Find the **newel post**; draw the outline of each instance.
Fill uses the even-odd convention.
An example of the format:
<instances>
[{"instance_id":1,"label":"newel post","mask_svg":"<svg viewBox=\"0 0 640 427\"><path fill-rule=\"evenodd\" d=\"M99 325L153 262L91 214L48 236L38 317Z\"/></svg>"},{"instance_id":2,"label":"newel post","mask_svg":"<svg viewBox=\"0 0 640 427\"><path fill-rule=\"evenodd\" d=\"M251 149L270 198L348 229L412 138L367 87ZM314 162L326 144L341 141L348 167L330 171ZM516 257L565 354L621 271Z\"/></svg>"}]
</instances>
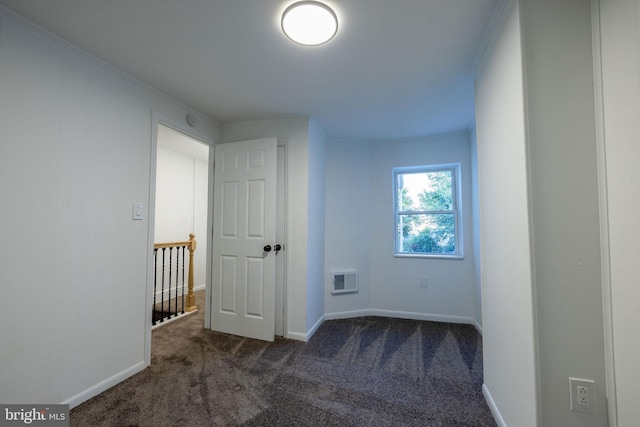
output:
<instances>
[{"instance_id":1,"label":"newel post","mask_svg":"<svg viewBox=\"0 0 640 427\"><path fill-rule=\"evenodd\" d=\"M192 312L197 310L197 306L195 304L195 297L193 289L194 287L194 253L196 249L196 242L194 233L189 233L189 261L188 284L188 289L187 302L185 310L187 312Z\"/></svg>"}]
</instances>

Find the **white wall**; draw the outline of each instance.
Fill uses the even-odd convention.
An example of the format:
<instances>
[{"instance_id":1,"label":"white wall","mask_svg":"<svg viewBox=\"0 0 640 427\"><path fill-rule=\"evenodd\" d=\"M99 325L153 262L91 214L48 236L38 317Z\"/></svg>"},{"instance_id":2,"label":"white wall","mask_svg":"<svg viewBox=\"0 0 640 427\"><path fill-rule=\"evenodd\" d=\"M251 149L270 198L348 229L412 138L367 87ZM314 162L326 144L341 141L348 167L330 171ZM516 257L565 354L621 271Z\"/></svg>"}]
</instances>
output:
<instances>
[{"instance_id":1,"label":"white wall","mask_svg":"<svg viewBox=\"0 0 640 427\"><path fill-rule=\"evenodd\" d=\"M481 254L484 364L484 392L500 425L524 427L538 425L537 400L537 382L531 262L528 187L524 113L523 76L519 9L516 1L509 1L504 9L478 71L476 85L476 114L481 236Z\"/></svg>"},{"instance_id":2,"label":"white wall","mask_svg":"<svg viewBox=\"0 0 640 427\"><path fill-rule=\"evenodd\" d=\"M370 149L370 225L371 307L380 314L466 323L473 323L474 309L474 282L471 207L471 174L469 137L467 133L399 141L373 142ZM464 260L439 259L394 258L394 233L392 171L394 167L450 163L461 162L462 209L463 213L462 222L464 249ZM420 277L428 277L428 289L419 288Z\"/></svg>"},{"instance_id":3,"label":"white wall","mask_svg":"<svg viewBox=\"0 0 640 427\"><path fill-rule=\"evenodd\" d=\"M143 221L132 221L132 203L149 204L152 137L152 110L183 123L188 108L138 83L0 8L0 191L4 208L0 225L1 280L5 305L0 312L0 323L7 326L0 331L0 385L0 401L7 403L67 402L74 406L145 367L150 333L150 312L146 306L148 262L151 256L148 210ZM200 132L215 139L218 128L204 117L198 115Z\"/></svg>"},{"instance_id":4,"label":"white wall","mask_svg":"<svg viewBox=\"0 0 640 427\"><path fill-rule=\"evenodd\" d=\"M366 142L340 141L330 141L327 146L326 163L326 213L325 224L326 228L325 273L325 310L329 317L352 317L363 309L367 315L371 307L370 295L371 283L370 241L372 232L370 206L370 144ZM331 295L331 271L346 271L355 270L359 276L359 289L357 293Z\"/></svg>"},{"instance_id":5,"label":"white wall","mask_svg":"<svg viewBox=\"0 0 640 427\"><path fill-rule=\"evenodd\" d=\"M323 321L325 312L325 297L324 293L325 285L325 210L326 136L313 119L309 124L309 154L308 161L309 165L308 180L309 189L308 210L308 225L307 288L306 311L306 333L308 338L316 331Z\"/></svg>"},{"instance_id":6,"label":"white wall","mask_svg":"<svg viewBox=\"0 0 640 427\"><path fill-rule=\"evenodd\" d=\"M594 80L590 3L582 1L522 0L508 3L478 73L477 82L477 129L480 183L485 363L485 391L507 425L583 426L607 426L602 297L596 135L595 131ZM593 414L570 411L569 377L595 380L597 412Z\"/></svg>"},{"instance_id":7,"label":"white wall","mask_svg":"<svg viewBox=\"0 0 640 427\"><path fill-rule=\"evenodd\" d=\"M194 288L204 289L206 284L207 211L208 191L208 146L170 128L160 125L158 132L158 143L156 177L155 222L154 233L155 243L184 241L189 240L189 233L195 233L197 244L197 248L194 255ZM184 268L188 268L188 252L186 252L187 261Z\"/></svg>"},{"instance_id":8,"label":"white wall","mask_svg":"<svg viewBox=\"0 0 640 427\"><path fill-rule=\"evenodd\" d=\"M475 324L475 319L474 261L472 215L471 157L468 133L462 133L406 140L365 142L333 140L327 145L326 200L326 255L325 302L326 318L338 318L365 315L377 315ZM455 260L394 257L394 233L392 171L394 167L461 162L464 260ZM359 274L359 291L355 293L331 295L331 271L357 270ZM421 277L428 277L428 289L419 287Z\"/></svg>"},{"instance_id":9,"label":"white wall","mask_svg":"<svg viewBox=\"0 0 640 427\"><path fill-rule=\"evenodd\" d=\"M476 318L476 298L472 212L472 188L470 136L466 133L413 139L367 142L332 140L327 146L326 200L325 297L326 318L354 317L364 315L380 315L465 323L480 325ZM464 260L394 258L393 182L392 171L394 167L461 162L464 253ZM359 275L359 289L357 293L331 295L331 271L357 270ZM422 290L419 286L421 277L428 277L428 288Z\"/></svg>"},{"instance_id":10,"label":"white wall","mask_svg":"<svg viewBox=\"0 0 640 427\"><path fill-rule=\"evenodd\" d=\"M618 425L622 427L636 425L640 419L640 407L635 398L637 385L640 381L640 371L637 366L640 349L637 327L640 322L640 272L637 267L640 251L637 243L640 239L640 226L638 220L640 200L637 196L640 188L640 121L640 49L640 16L638 12L638 1L599 1L600 11L600 31L601 51L595 56L602 62L602 91L604 114L604 141L603 164L607 167L602 172L602 179L605 183L606 196L603 200L603 210L608 216L609 251L606 255L605 263L610 265L604 280L610 285L611 300L607 301L612 314L613 338L613 361L615 368L610 393L615 393Z\"/></svg>"},{"instance_id":11,"label":"white wall","mask_svg":"<svg viewBox=\"0 0 640 427\"><path fill-rule=\"evenodd\" d=\"M230 142L271 137L276 137L279 144L286 144L287 148L287 232L287 240L285 248L287 270L286 277L287 294L286 323L286 337L305 341L310 337L307 325L307 282L310 273L309 269L317 260L309 260L311 255L318 256L317 252L313 247L311 253L308 242L309 234L315 235L311 229L322 225L312 224L309 220L310 199L317 197L309 192L316 186L310 187L310 180L315 180L315 174L310 176L310 142L310 121L307 117L294 119L263 121L233 124L225 126L222 131L222 142Z\"/></svg>"},{"instance_id":12,"label":"white wall","mask_svg":"<svg viewBox=\"0 0 640 427\"><path fill-rule=\"evenodd\" d=\"M523 0L521 9L525 81L528 152L530 171L531 218L534 265L534 286L537 316L540 404L541 424L547 426L587 426L600 427L607 426L601 272L600 233L596 149L591 4L583 0ZM598 409L596 414L571 412L568 392L569 376L595 380Z\"/></svg>"}]
</instances>

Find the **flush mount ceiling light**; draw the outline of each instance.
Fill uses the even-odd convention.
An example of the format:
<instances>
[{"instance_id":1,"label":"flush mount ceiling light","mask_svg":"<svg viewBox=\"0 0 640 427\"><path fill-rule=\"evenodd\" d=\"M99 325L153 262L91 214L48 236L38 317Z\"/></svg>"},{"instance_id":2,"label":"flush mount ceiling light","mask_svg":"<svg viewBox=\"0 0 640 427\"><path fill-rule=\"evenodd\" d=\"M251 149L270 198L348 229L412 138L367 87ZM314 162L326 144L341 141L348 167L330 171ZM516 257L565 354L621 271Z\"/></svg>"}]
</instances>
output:
<instances>
[{"instance_id":1,"label":"flush mount ceiling light","mask_svg":"<svg viewBox=\"0 0 640 427\"><path fill-rule=\"evenodd\" d=\"M313 46L324 44L334 37L338 28L338 23L336 14L330 7L323 3L316 1L299 1L286 8L282 16L281 24L284 34L293 41L302 45Z\"/></svg>"}]
</instances>

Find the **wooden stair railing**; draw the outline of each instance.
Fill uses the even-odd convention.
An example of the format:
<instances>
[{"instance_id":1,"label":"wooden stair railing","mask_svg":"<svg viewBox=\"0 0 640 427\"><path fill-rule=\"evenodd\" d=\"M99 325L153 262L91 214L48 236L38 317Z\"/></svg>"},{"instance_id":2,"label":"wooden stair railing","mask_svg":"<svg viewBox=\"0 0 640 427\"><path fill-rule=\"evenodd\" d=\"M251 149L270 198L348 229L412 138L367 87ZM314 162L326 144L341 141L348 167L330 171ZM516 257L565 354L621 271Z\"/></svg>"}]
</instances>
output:
<instances>
[{"instance_id":1,"label":"wooden stair railing","mask_svg":"<svg viewBox=\"0 0 640 427\"><path fill-rule=\"evenodd\" d=\"M182 269L182 284L183 288L182 295L182 313L189 313L197 311L197 307L195 303L194 284L194 254L197 245L194 233L189 233L189 241L158 243L154 244L155 275L154 280L154 312L153 325L166 319L178 314L178 310L177 306L178 300L179 251L183 248ZM161 287L160 316L157 320L155 314L157 304L156 300L158 292L158 277L157 254L159 249L163 250ZM175 306L175 311L171 313L171 290L172 286L171 282L172 272L172 252L175 247L177 250L176 258ZM165 266L164 251L169 248L169 264L168 275L169 279L168 288L168 302L167 317L165 317L164 305L165 301ZM184 299L184 251L185 247L189 252L189 258L188 279L187 281L188 289L186 297L186 305Z\"/></svg>"}]
</instances>

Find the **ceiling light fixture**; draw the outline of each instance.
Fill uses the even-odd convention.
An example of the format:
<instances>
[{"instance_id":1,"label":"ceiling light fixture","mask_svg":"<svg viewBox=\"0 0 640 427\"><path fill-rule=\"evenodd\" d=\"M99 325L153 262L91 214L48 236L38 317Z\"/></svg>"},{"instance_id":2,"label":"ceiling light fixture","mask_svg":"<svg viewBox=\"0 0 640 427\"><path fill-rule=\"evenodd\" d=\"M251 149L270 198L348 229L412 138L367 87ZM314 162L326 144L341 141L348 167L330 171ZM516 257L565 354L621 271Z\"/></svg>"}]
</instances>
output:
<instances>
[{"instance_id":1,"label":"ceiling light fixture","mask_svg":"<svg viewBox=\"0 0 640 427\"><path fill-rule=\"evenodd\" d=\"M288 38L297 43L308 46L314 46L324 44L333 38L337 32L338 26L338 21L335 12L327 5L318 1L299 1L288 6L283 13L281 21L282 30Z\"/></svg>"}]
</instances>

